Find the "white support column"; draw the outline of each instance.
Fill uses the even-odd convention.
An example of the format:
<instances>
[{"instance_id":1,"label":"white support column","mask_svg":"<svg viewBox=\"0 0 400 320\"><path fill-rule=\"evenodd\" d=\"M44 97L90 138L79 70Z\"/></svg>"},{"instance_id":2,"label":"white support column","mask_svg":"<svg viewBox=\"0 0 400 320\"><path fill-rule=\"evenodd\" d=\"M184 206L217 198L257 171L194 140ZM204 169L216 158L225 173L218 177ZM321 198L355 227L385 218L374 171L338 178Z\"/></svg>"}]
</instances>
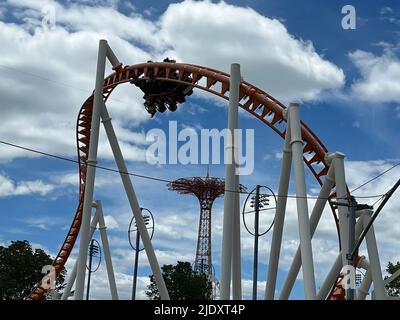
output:
<instances>
[{"instance_id":1,"label":"white support column","mask_svg":"<svg viewBox=\"0 0 400 320\"><path fill-rule=\"evenodd\" d=\"M349 207L343 205L339 205L338 208L339 216L340 238L342 258L342 266L346 266L348 261L346 255L349 252L349 220L350 218ZM340 154L341 156L336 159L335 164L336 189L337 201L338 203L345 204L349 203L346 181L345 177L344 160L344 154Z\"/></svg>"},{"instance_id":2,"label":"white support column","mask_svg":"<svg viewBox=\"0 0 400 320\"><path fill-rule=\"evenodd\" d=\"M235 194L235 204L233 222L233 241L232 264L232 296L233 300L242 300L241 273L241 252L240 229L240 205L239 182L239 175L236 175L235 188L237 191Z\"/></svg>"},{"instance_id":3,"label":"white support column","mask_svg":"<svg viewBox=\"0 0 400 320\"><path fill-rule=\"evenodd\" d=\"M120 174L129 202L130 206L135 218L137 225L148 259L150 265L162 300L169 300L169 296L153 247L145 224L143 218L139 204L132 183L128 174L127 173L128 171L115 133L105 104L103 102L101 109L101 115L103 124Z\"/></svg>"},{"instance_id":4,"label":"white support column","mask_svg":"<svg viewBox=\"0 0 400 320\"><path fill-rule=\"evenodd\" d=\"M280 253L282 238L286 207L292 159L292 153L290 145L290 129L289 112L286 112L287 122L285 137L280 175L277 204L272 237L271 248L269 257L268 270L265 293L265 300L273 300L276 286L277 275Z\"/></svg>"},{"instance_id":5,"label":"white support column","mask_svg":"<svg viewBox=\"0 0 400 320\"><path fill-rule=\"evenodd\" d=\"M71 293L72 288L74 283L75 283L77 272L78 260L76 260L75 264L68 281L66 286L61 297L61 300L67 300ZM88 242L88 246L90 242L96 229L99 217L98 211L96 209L96 213L92 219L90 226L90 232Z\"/></svg>"},{"instance_id":6,"label":"white support column","mask_svg":"<svg viewBox=\"0 0 400 320\"><path fill-rule=\"evenodd\" d=\"M315 204L310 218L311 238L312 239L326 204L331 191L334 185L334 166L331 164L322 186L317 200ZM300 246L299 246L296 253L290 268L285 282L280 294L280 299L284 300L288 299L297 277L301 266L301 255ZM335 154L331 155L335 157ZM331 161L335 161L334 159Z\"/></svg>"},{"instance_id":7,"label":"white support column","mask_svg":"<svg viewBox=\"0 0 400 320\"><path fill-rule=\"evenodd\" d=\"M357 291L357 300L365 300L367 295L368 295L370 287L372 283L372 274L370 269L368 269L361 283L360 287Z\"/></svg>"},{"instance_id":8,"label":"white support column","mask_svg":"<svg viewBox=\"0 0 400 320\"><path fill-rule=\"evenodd\" d=\"M224 204L224 211L222 237L221 270L221 281L220 300L230 300L230 288L231 280L233 239L235 208L235 193L231 191L235 191L236 161L237 160L234 156L235 143L234 134L234 130L238 128L238 112L239 94L241 78L240 73L240 64L231 64L229 99L228 124L228 131L229 135L227 144L225 147L225 160L226 164Z\"/></svg>"},{"instance_id":9,"label":"white support column","mask_svg":"<svg viewBox=\"0 0 400 320\"><path fill-rule=\"evenodd\" d=\"M63 291L62 295L61 296L61 300L67 300L68 298L71 294L71 292L73 285L75 282L77 270L77 260L74 265L74 267L72 271L66 286Z\"/></svg>"},{"instance_id":10,"label":"white support column","mask_svg":"<svg viewBox=\"0 0 400 320\"><path fill-rule=\"evenodd\" d=\"M373 224L371 226L365 237L367 246L368 256L370 264L370 268L374 287L375 296L377 300L383 300L387 299L387 297L384 282L382 275L381 267L380 262ZM372 210L362 210L366 213L363 214L363 222L364 228L367 226L371 218Z\"/></svg>"},{"instance_id":11,"label":"white support column","mask_svg":"<svg viewBox=\"0 0 400 320\"><path fill-rule=\"evenodd\" d=\"M302 266L304 282L304 292L306 300L316 300L316 291L315 282L313 261L311 239L310 224L308 212L307 195L306 189L304 165L303 160L303 143L301 135L301 130L299 110L299 105L293 102L290 106L289 117L291 132L291 144L293 156L293 163L295 178L296 199L300 242Z\"/></svg>"},{"instance_id":12,"label":"white support column","mask_svg":"<svg viewBox=\"0 0 400 320\"><path fill-rule=\"evenodd\" d=\"M351 204L347 188L345 175L344 160L344 153L341 158L339 157L335 163L336 177L336 190L338 206L339 217L340 237L341 248L342 258L342 266L346 266L351 264L347 256L352 250L350 247L350 240L351 218L351 214L349 205ZM346 291L346 299L352 299L353 293L354 291L349 287ZM347 270L348 276L352 276L348 268Z\"/></svg>"},{"instance_id":13,"label":"white support column","mask_svg":"<svg viewBox=\"0 0 400 320\"><path fill-rule=\"evenodd\" d=\"M122 64L118 59L109 45L107 45L107 51L106 55L111 64L112 64L114 70L115 69L119 67L123 65Z\"/></svg>"},{"instance_id":14,"label":"white support column","mask_svg":"<svg viewBox=\"0 0 400 320\"><path fill-rule=\"evenodd\" d=\"M341 253L339 253L336 259L324 281L317 295L317 300L325 300L327 297L336 281L341 269L342 269L342 260Z\"/></svg>"},{"instance_id":15,"label":"white support column","mask_svg":"<svg viewBox=\"0 0 400 320\"><path fill-rule=\"evenodd\" d=\"M364 269L366 272L359 288L357 291L356 299L359 300L365 300L366 296L369 294L369 290L372 283L372 278L369 261L364 257L363 258L360 264L360 267Z\"/></svg>"},{"instance_id":16,"label":"white support column","mask_svg":"<svg viewBox=\"0 0 400 320\"><path fill-rule=\"evenodd\" d=\"M323 283L317 295L317 300L322 300L326 299L332 287L337 279L343 266L342 254L342 250L338 255L335 261ZM359 218L356 224L355 229L355 237L358 239L360 236L363 229L363 223L362 218Z\"/></svg>"},{"instance_id":17,"label":"white support column","mask_svg":"<svg viewBox=\"0 0 400 320\"><path fill-rule=\"evenodd\" d=\"M102 206L101 201L97 199L96 204L97 211L99 214L99 229L102 243L103 247L105 261L111 294L112 300L118 300L118 295L115 278L112 261L107 234L106 232L106 228Z\"/></svg>"},{"instance_id":18,"label":"white support column","mask_svg":"<svg viewBox=\"0 0 400 320\"><path fill-rule=\"evenodd\" d=\"M86 270L86 264L89 242L89 227L90 223L91 209L93 198L97 158L98 141L99 137L100 115L100 109L103 102L103 87L105 72L106 57L108 45L106 40L100 40L99 45L95 86L93 107L91 125L91 131L87 164L86 182L85 187L82 220L80 231L80 241L75 294L75 300L83 300Z\"/></svg>"},{"instance_id":19,"label":"white support column","mask_svg":"<svg viewBox=\"0 0 400 320\"><path fill-rule=\"evenodd\" d=\"M384 284L387 285L394 281L399 277L400 277L400 269L399 269L388 278L384 280Z\"/></svg>"}]
</instances>

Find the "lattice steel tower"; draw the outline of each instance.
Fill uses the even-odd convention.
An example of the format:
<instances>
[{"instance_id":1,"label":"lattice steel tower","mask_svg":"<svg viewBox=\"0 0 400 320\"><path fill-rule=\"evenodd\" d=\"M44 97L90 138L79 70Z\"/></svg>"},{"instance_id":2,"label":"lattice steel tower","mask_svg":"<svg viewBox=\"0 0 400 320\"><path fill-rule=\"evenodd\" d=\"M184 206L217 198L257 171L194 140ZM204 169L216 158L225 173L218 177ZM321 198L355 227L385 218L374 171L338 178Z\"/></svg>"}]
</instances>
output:
<instances>
[{"instance_id":1,"label":"lattice steel tower","mask_svg":"<svg viewBox=\"0 0 400 320\"><path fill-rule=\"evenodd\" d=\"M198 272L207 274L211 277L212 272L211 245L211 211L214 200L224 194L224 181L218 178L210 177L208 171L205 178L198 177L186 178L182 178L174 181L168 184L168 189L171 190L176 191L181 194L190 194L195 196L198 198L200 205L200 215L195 263L194 269Z\"/></svg>"}]
</instances>

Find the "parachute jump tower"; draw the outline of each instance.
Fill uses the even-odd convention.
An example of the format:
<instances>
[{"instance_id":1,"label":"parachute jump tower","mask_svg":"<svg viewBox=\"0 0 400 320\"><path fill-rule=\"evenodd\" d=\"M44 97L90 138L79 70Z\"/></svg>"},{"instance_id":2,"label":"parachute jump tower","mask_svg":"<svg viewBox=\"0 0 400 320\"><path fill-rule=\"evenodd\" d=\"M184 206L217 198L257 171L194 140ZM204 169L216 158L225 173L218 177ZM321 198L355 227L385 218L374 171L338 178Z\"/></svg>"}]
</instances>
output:
<instances>
[{"instance_id":1,"label":"parachute jump tower","mask_svg":"<svg viewBox=\"0 0 400 320\"><path fill-rule=\"evenodd\" d=\"M212 177L210 178L208 172L205 179L200 177L182 178L174 181L168 184L168 189L183 194L189 194L194 196L198 199L200 206L200 217L198 231L197 247L194 266L194 270L197 272L207 274L208 276L212 275L211 239L211 217L212 206L216 198L221 197L224 193L224 180Z\"/></svg>"},{"instance_id":2,"label":"parachute jump tower","mask_svg":"<svg viewBox=\"0 0 400 320\"><path fill-rule=\"evenodd\" d=\"M225 184L223 180L215 177L209 177L209 171L204 179L200 177L184 178L178 179L168 184L168 189L186 195L190 194L194 196L198 199L200 206L200 217L199 221L197 245L194 268L196 272L207 274L208 276L212 276L211 236L212 206L216 198L221 197L224 193Z\"/></svg>"}]
</instances>

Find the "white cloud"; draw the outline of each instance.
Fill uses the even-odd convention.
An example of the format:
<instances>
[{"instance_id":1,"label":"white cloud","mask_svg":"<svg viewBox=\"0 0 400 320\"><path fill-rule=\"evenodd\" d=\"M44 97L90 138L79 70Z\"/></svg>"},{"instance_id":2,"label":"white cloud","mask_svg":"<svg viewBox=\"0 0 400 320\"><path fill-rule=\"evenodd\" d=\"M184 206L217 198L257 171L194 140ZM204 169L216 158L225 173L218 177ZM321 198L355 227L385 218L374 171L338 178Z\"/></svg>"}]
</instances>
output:
<instances>
[{"instance_id":1,"label":"white cloud","mask_svg":"<svg viewBox=\"0 0 400 320\"><path fill-rule=\"evenodd\" d=\"M107 215L105 215L104 218L106 227L109 229L117 229L119 228L119 224L118 223L113 216Z\"/></svg>"},{"instance_id":2,"label":"white cloud","mask_svg":"<svg viewBox=\"0 0 400 320\"><path fill-rule=\"evenodd\" d=\"M254 280L247 279L243 279L242 282L242 291L243 299L248 300L252 299L253 281ZM258 281L257 284L257 297L260 301L264 299L264 293L265 289L266 281Z\"/></svg>"},{"instance_id":3,"label":"white cloud","mask_svg":"<svg viewBox=\"0 0 400 320\"><path fill-rule=\"evenodd\" d=\"M323 90L340 88L344 82L344 74L342 70L318 55L310 41L305 41L294 38L280 21L263 16L252 9L226 4L225 2L213 3L209 1L187 1L177 4L171 4L160 20L160 32L164 40L172 46L167 55L176 57L178 61L183 61L212 67L227 71L231 62L241 62L242 73L245 79L257 85L271 94L286 100L294 99L315 100Z\"/></svg>"},{"instance_id":4,"label":"white cloud","mask_svg":"<svg viewBox=\"0 0 400 320\"><path fill-rule=\"evenodd\" d=\"M387 6L388 7L382 7L379 12L381 16L382 15L389 14L393 13L393 9L392 8Z\"/></svg>"},{"instance_id":5,"label":"white cloud","mask_svg":"<svg viewBox=\"0 0 400 320\"><path fill-rule=\"evenodd\" d=\"M153 14L153 13L157 11L157 9L153 7L151 7L149 8L144 10L143 12L145 16L151 17Z\"/></svg>"},{"instance_id":6,"label":"white cloud","mask_svg":"<svg viewBox=\"0 0 400 320\"><path fill-rule=\"evenodd\" d=\"M265 160L270 160L272 157L272 155L270 154L265 154L262 159Z\"/></svg>"},{"instance_id":7,"label":"white cloud","mask_svg":"<svg viewBox=\"0 0 400 320\"><path fill-rule=\"evenodd\" d=\"M96 188L99 188L109 186L113 186L121 180L118 173L106 173L102 172L102 175L98 174L96 175L95 184ZM72 173L67 173L57 176L52 177L51 179L60 186L69 186L67 185L79 186L79 174L76 172L70 172Z\"/></svg>"},{"instance_id":8,"label":"white cloud","mask_svg":"<svg viewBox=\"0 0 400 320\"><path fill-rule=\"evenodd\" d=\"M120 1L121 0L67 0L68 3L73 3L75 2L87 5L96 6L105 6L116 7ZM131 8L134 8L133 4Z\"/></svg>"},{"instance_id":9,"label":"white cloud","mask_svg":"<svg viewBox=\"0 0 400 320\"><path fill-rule=\"evenodd\" d=\"M275 159L279 160L282 159L283 155L283 153L279 151L280 152L275 152Z\"/></svg>"},{"instance_id":10,"label":"white cloud","mask_svg":"<svg viewBox=\"0 0 400 320\"><path fill-rule=\"evenodd\" d=\"M54 189L54 185L45 183L41 180L27 181L20 181L16 182L4 175L0 174L0 197L18 196L25 195L38 194L42 196L46 195Z\"/></svg>"},{"instance_id":11,"label":"white cloud","mask_svg":"<svg viewBox=\"0 0 400 320\"><path fill-rule=\"evenodd\" d=\"M134 11L128 16L111 7L102 6L106 1L97 2L95 6L71 3L65 5L49 0L36 1L26 0L22 1L8 0L3 7L12 11L17 23L0 22L0 40L2 44L0 51L0 92L3 124L0 130L0 135L3 139L60 155L75 156L75 121L80 106L93 89L98 40L106 37L122 63L133 64L153 59L160 59L168 55L181 61L209 66L227 70L231 62L237 61L241 63L244 77L274 95L288 99L316 99L323 90L342 87L344 80L343 71L317 54L310 42L294 38L280 21L265 17L251 9L220 3L186 1L170 5L158 21L151 21ZM117 134L120 138L122 148L127 160L144 161L143 132L131 133L132 129L150 118L142 106L142 92L129 85L116 89L108 104ZM56 9L56 30L42 29L43 8L50 5ZM36 156L1 145L0 150L0 161L23 156ZM111 152L102 138L99 149L99 157L111 158ZM232 23L231 16L242 21L240 25Z\"/></svg>"},{"instance_id":12,"label":"white cloud","mask_svg":"<svg viewBox=\"0 0 400 320\"><path fill-rule=\"evenodd\" d=\"M2 139L52 153L68 156L75 155L75 122L80 107L93 88L96 59L97 41L102 37L101 33L89 31L71 33L60 27L53 31L44 31L38 28L31 34L19 25L0 22L0 39L5 45L0 48L1 61L0 76L2 80L0 85L3 125L0 129ZM141 138L144 134L128 132L126 128L134 126L148 118L142 106L141 93L129 86L118 89L108 103L110 113L114 120L114 125L117 135L121 137L121 146L128 160L144 159L140 154ZM134 61L145 61L149 56L119 37L110 35L109 39L123 61L127 61L127 55ZM26 152L17 151L9 147L1 146L0 160L5 160L20 156L34 156ZM112 157L103 132L100 144L100 157Z\"/></svg>"},{"instance_id":13,"label":"white cloud","mask_svg":"<svg viewBox=\"0 0 400 320\"><path fill-rule=\"evenodd\" d=\"M354 82L351 87L353 96L360 100L370 102L400 102L400 61L395 54L395 50L387 48L379 57L369 52L357 50L349 54L350 59L359 70L361 77Z\"/></svg>"},{"instance_id":14,"label":"white cloud","mask_svg":"<svg viewBox=\"0 0 400 320\"><path fill-rule=\"evenodd\" d=\"M387 7L382 7L379 12L380 16L380 20L384 21L398 25L400 25L400 19L397 11L394 11L391 7L385 6Z\"/></svg>"},{"instance_id":15,"label":"white cloud","mask_svg":"<svg viewBox=\"0 0 400 320\"><path fill-rule=\"evenodd\" d=\"M36 214L34 217L21 219L21 222L26 223L28 226L44 230L48 230L60 227L61 226L65 226L67 222L67 220L60 216L56 214L47 216Z\"/></svg>"},{"instance_id":16,"label":"white cloud","mask_svg":"<svg viewBox=\"0 0 400 320\"><path fill-rule=\"evenodd\" d=\"M65 184L68 185L78 185L79 183L79 174L77 173L68 173L54 179L60 184L63 185Z\"/></svg>"}]
</instances>

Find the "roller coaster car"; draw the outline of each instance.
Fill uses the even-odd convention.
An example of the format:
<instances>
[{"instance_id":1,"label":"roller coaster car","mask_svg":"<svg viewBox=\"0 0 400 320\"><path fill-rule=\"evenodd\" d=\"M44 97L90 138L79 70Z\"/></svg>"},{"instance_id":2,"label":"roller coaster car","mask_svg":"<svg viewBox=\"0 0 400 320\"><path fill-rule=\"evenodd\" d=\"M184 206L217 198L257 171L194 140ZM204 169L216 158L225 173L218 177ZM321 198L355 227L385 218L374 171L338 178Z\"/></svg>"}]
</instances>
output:
<instances>
[{"instance_id":1,"label":"roller coaster car","mask_svg":"<svg viewBox=\"0 0 400 320\"><path fill-rule=\"evenodd\" d=\"M137 78L133 78L130 82L140 88L144 93L143 99L145 100L144 105L147 112L153 117L157 111L162 113L166 111L167 108L173 112L177 110L177 103L185 103L185 96L190 96L193 92L193 85L186 85L170 81L160 80L152 73L149 74L147 79ZM177 80L179 76L177 70L169 77L174 80ZM158 76L162 78L166 73L165 69L160 68ZM191 83L192 79L188 74L184 79L185 82ZM167 58L162 62L175 63L175 60L171 60Z\"/></svg>"}]
</instances>

